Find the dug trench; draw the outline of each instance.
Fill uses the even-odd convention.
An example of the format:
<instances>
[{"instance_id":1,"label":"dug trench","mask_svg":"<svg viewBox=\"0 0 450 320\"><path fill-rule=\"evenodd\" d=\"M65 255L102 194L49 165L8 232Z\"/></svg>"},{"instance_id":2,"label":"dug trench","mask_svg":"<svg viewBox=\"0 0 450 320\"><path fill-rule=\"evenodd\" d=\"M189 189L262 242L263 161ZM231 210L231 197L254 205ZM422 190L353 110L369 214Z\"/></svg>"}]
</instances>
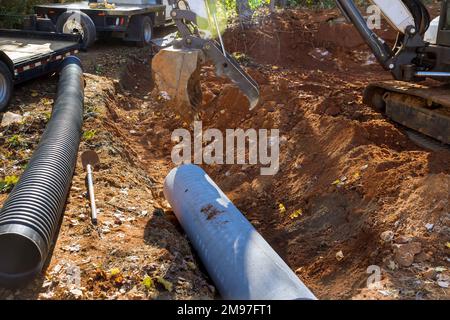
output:
<instances>
[{"instance_id":1,"label":"dug trench","mask_svg":"<svg viewBox=\"0 0 450 320\"><path fill-rule=\"evenodd\" d=\"M448 278L450 227L449 201L450 173L450 152L425 150L408 139L405 130L362 103L362 93L368 82L390 78L374 61L350 26L332 23L338 14L334 11L305 11L289 10L283 13L268 14L244 30L239 26L232 27L225 35L227 49L234 54L260 85L262 101L256 109L248 111L246 99L226 80L216 78L212 66L204 66L201 74L204 97L200 116L204 128L279 129L281 146L279 171L275 176L261 177L259 165L207 165L203 167L256 228L313 292L322 299L441 299L450 297L445 285ZM47 269L35 283L22 290L0 292L1 297L52 299L82 298L135 299L159 298L163 299L214 298L215 292L162 194L163 179L172 168L171 151L175 144L171 139L172 132L179 128L192 129L174 111L166 107L165 98L152 84L149 49L119 48L101 44L88 53L81 54L87 79L85 133L80 152L94 148L103 162L95 174L100 212L98 229L90 226L88 202L85 197L84 174L81 164L77 168L60 234ZM11 111L28 113L35 126L14 125L3 133L5 143L12 135L23 134L27 147L2 146L11 154L3 159L4 167L21 166L12 162L15 154L25 159L34 146L42 130L52 90L42 91L56 81L51 78L41 83L33 83L18 89ZM381 272L380 287L367 287L371 266L377 266ZM67 281L73 265L81 271L81 283L75 286ZM342 36L339 41L326 36L336 27ZM14 173L9 171L4 175L21 174L18 167ZM30 89L38 95L25 96Z\"/></svg>"}]
</instances>

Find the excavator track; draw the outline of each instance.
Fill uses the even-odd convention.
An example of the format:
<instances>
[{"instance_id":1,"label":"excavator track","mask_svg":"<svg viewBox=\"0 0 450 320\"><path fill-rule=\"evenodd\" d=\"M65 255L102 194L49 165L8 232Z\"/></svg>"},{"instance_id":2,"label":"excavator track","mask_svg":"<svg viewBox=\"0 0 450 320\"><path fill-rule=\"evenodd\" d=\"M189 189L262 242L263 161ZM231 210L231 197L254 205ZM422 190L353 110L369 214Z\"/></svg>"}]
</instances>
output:
<instances>
[{"instance_id":1,"label":"excavator track","mask_svg":"<svg viewBox=\"0 0 450 320\"><path fill-rule=\"evenodd\" d=\"M445 144L450 145L450 84L437 83L433 80L431 84L424 84L410 83L392 80L370 84L366 89L364 93L364 102L378 110L384 112L388 118L406 127L435 139Z\"/></svg>"},{"instance_id":2,"label":"excavator track","mask_svg":"<svg viewBox=\"0 0 450 320\"><path fill-rule=\"evenodd\" d=\"M436 140L421 133L420 132L409 129L405 129L406 134L411 141L422 148L432 151L436 152L443 151L450 151L450 145L441 143L441 142Z\"/></svg>"}]
</instances>

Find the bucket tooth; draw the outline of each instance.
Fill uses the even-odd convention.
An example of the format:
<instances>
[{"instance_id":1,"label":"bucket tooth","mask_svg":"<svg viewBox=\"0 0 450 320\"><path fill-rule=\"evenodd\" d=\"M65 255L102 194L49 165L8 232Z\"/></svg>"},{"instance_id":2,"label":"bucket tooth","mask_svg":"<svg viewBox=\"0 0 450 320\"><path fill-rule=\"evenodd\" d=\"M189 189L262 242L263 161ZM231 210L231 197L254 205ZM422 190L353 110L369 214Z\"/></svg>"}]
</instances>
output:
<instances>
[{"instance_id":1,"label":"bucket tooth","mask_svg":"<svg viewBox=\"0 0 450 320\"><path fill-rule=\"evenodd\" d=\"M216 72L218 76L226 76L236 85L249 101L250 109L251 111L258 105L260 97L259 86L242 68L233 56L223 51L219 44L214 41L209 41L204 46L204 48L207 59L212 60L216 68Z\"/></svg>"}]
</instances>

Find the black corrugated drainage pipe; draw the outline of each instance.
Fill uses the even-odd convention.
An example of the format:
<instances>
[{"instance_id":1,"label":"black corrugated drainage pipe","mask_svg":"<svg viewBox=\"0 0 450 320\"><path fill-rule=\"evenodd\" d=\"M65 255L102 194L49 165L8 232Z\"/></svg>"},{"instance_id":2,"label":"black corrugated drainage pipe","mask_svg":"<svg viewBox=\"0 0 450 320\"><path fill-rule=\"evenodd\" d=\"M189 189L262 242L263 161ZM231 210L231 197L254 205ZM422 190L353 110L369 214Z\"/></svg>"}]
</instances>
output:
<instances>
[{"instance_id":1,"label":"black corrugated drainage pipe","mask_svg":"<svg viewBox=\"0 0 450 320\"><path fill-rule=\"evenodd\" d=\"M62 62L57 94L53 109L51 118L37 148L29 162L27 168L6 201L0 213L0 286L13 287L24 285L41 271L54 240L59 226L76 165L78 150L81 137L83 118L84 82L82 69L80 60L75 57L68 57Z\"/></svg>"}]
</instances>

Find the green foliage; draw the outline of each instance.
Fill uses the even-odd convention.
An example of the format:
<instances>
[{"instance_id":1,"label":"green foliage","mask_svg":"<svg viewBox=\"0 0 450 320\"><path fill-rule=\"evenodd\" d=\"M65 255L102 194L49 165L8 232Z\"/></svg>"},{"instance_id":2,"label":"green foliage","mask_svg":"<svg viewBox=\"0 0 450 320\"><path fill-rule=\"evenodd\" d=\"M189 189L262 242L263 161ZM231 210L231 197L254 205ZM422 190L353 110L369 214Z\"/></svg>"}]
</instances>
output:
<instances>
[{"instance_id":1,"label":"green foliage","mask_svg":"<svg viewBox=\"0 0 450 320\"><path fill-rule=\"evenodd\" d=\"M173 284L169 281L165 279L162 277L157 277L157 282L164 286L164 287L167 291L172 292L173 290Z\"/></svg>"},{"instance_id":2,"label":"green foliage","mask_svg":"<svg viewBox=\"0 0 450 320\"><path fill-rule=\"evenodd\" d=\"M21 15L32 14L34 6L41 4L50 3L64 2L65 1L51 0L0 0L1 5L0 8L0 28L21 28L22 20Z\"/></svg>"},{"instance_id":3,"label":"green foliage","mask_svg":"<svg viewBox=\"0 0 450 320\"><path fill-rule=\"evenodd\" d=\"M276 5L280 5L283 1L287 7L298 7L319 8L334 8L336 5L334 0L288 0L284 1L276 0ZM270 4L270 0L248 0L251 8L256 9L259 7ZM236 10L236 0L225 0L226 6L229 12ZM364 5L368 4L368 0L357 0L354 2L358 5Z\"/></svg>"},{"instance_id":4,"label":"green foliage","mask_svg":"<svg viewBox=\"0 0 450 320\"><path fill-rule=\"evenodd\" d=\"M83 133L83 137L84 141L89 141L93 139L94 139L94 138L96 134L96 130L88 130Z\"/></svg>"},{"instance_id":5,"label":"green foliage","mask_svg":"<svg viewBox=\"0 0 450 320\"><path fill-rule=\"evenodd\" d=\"M46 111L48 112L44 112L43 115L45 122L46 122L50 121L52 114L52 112L50 111Z\"/></svg>"},{"instance_id":6,"label":"green foliage","mask_svg":"<svg viewBox=\"0 0 450 320\"><path fill-rule=\"evenodd\" d=\"M245 53L239 52L234 52L232 55L240 64L245 65L251 62L250 56L249 58Z\"/></svg>"},{"instance_id":7,"label":"green foliage","mask_svg":"<svg viewBox=\"0 0 450 320\"><path fill-rule=\"evenodd\" d=\"M10 191L18 182L20 178L14 175L13 175L11 176L7 176L3 179L0 180L0 192L2 192L2 193Z\"/></svg>"},{"instance_id":8,"label":"green foliage","mask_svg":"<svg viewBox=\"0 0 450 320\"><path fill-rule=\"evenodd\" d=\"M97 75L101 75L102 71L102 66L97 64L93 67L95 68L95 72Z\"/></svg>"},{"instance_id":9,"label":"green foliage","mask_svg":"<svg viewBox=\"0 0 450 320\"><path fill-rule=\"evenodd\" d=\"M270 0L249 0L250 7L253 9L255 9L262 6L266 4L269 4L270 2Z\"/></svg>"},{"instance_id":10,"label":"green foliage","mask_svg":"<svg viewBox=\"0 0 450 320\"><path fill-rule=\"evenodd\" d=\"M6 144L7 143L9 148L18 148L26 146L26 142L20 134L17 134L13 135L6 140Z\"/></svg>"},{"instance_id":11,"label":"green foliage","mask_svg":"<svg viewBox=\"0 0 450 320\"><path fill-rule=\"evenodd\" d=\"M0 19L0 26L4 26L18 24L22 21L20 17L22 15L32 14L34 6L41 4L50 3L56 3L64 1L52 0L0 0L1 4L0 9L0 15L4 15Z\"/></svg>"},{"instance_id":12,"label":"green foliage","mask_svg":"<svg viewBox=\"0 0 450 320\"><path fill-rule=\"evenodd\" d=\"M253 9L255 9L263 5L271 3L270 2L270 0L249 0L250 7ZM236 0L224 0L225 4L228 11L231 12L236 10Z\"/></svg>"},{"instance_id":13,"label":"green foliage","mask_svg":"<svg viewBox=\"0 0 450 320\"><path fill-rule=\"evenodd\" d=\"M65 1L49 0L1 0L0 14L6 14L11 15L18 14L16 15L28 14L33 13L33 7L40 4L53 3L63 2Z\"/></svg>"},{"instance_id":14,"label":"green foliage","mask_svg":"<svg viewBox=\"0 0 450 320\"><path fill-rule=\"evenodd\" d=\"M147 290L149 290L153 288L154 287L154 283L152 279L152 278L147 275L143 280L142 283Z\"/></svg>"}]
</instances>

